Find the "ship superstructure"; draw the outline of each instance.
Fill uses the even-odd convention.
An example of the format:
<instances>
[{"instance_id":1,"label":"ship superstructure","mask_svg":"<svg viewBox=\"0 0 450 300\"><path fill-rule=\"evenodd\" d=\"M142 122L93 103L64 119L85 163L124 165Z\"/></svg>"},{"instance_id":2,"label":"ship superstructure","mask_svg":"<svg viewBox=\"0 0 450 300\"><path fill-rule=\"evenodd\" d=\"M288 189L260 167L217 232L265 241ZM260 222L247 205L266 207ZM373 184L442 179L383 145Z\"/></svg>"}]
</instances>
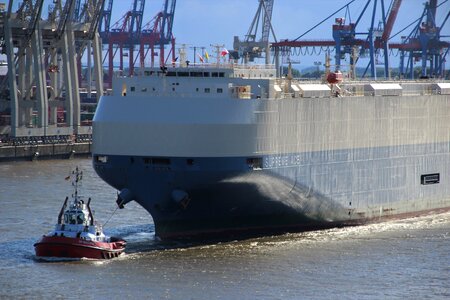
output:
<instances>
[{"instance_id":1,"label":"ship superstructure","mask_svg":"<svg viewBox=\"0 0 450 300\"><path fill-rule=\"evenodd\" d=\"M101 98L93 123L93 165L99 176L119 191L118 203L122 205L134 199L150 213L155 223L156 235L161 238L285 232L354 224L450 208L450 83L440 80L400 81L345 81L338 84L296 80L289 75L277 78L274 66L215 64L211 65L189 65L145 70L142 75L132 77L118 76L114 79L112 93Z\"/></svg>"}]
</instances>

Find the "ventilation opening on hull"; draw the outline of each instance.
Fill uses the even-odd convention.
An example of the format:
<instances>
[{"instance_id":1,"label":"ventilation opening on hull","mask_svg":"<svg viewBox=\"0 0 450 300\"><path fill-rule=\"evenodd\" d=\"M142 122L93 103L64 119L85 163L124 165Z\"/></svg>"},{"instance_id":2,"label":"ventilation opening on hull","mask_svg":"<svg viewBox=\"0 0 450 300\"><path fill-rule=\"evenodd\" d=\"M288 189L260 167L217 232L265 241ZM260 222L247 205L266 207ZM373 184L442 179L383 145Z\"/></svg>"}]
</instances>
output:
<instances>
[{"instance_id":1,"label":"ventilation opening on hull","mask_svg":"<svg viewBox=\"0 0 450 300\"><path fill-rule=\"evenodd\" d=\"M108 156L104 156L99 155L95 156L95 161L101 163L107 163L108 159Z\"/></svg>"},{"instance_id":2,"label":"ventilation opening on hull","mask_svg":"<svg viewBox=\"0 0 450 300\"><path fill-rule=\"evenodd\" d=\"M434 173L432 174L427 174L421 175L421 184L423 185L436 184L440 182L440 174L438 173Z\"/></svg>"},{"instance_id":3,"label":"ventilation opening on hull","mask_svg":"<svg viewBox=\"0 0 450 300\"><path fill-rule=\"evenodd\" d=\"M256 158L247 158L246 162L249 167L255 169L262 169L262 158L258 157Z\"/></svg>"},{"instance_id":4,"label":"ventilation opening on hull","mask_svg":"<svg viewBox=\"0 0 450 300\"><path fill-rule=\"evenodd\" d=\"M145 164L162 165L169 165L171 164L171 160L168 158L151 158L147 157L143 159Z\"/></svg>"}]
</instances>

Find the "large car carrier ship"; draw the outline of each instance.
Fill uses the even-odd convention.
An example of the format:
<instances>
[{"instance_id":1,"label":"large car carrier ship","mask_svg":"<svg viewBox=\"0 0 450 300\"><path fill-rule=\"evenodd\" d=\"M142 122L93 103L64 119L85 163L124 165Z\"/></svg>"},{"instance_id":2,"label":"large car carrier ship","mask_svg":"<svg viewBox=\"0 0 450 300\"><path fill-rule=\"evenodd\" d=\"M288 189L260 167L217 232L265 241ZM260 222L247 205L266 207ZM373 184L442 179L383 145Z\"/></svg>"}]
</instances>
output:
<instances>
[{"instance_id":1,"label":"large car carrier ship","mask_svg":"<svg viewBox=\"0 0 450 300\"><path fill-rule=\"evenodd\" d=\"M143 75L131 77L118 76L114 80L112 93L101 98L93 122L93 165L100 177L119 191L118 202L122 205L135 200L150 213L155 223L156 235L161 238L173 238L277 233L366 223L397 217L413 216L420 213L448 210L450 206L450 84L442 80L396 81L345 81L335 84L295 80L291 76L277 77L275 68L269 65L207 64L144 70Z\"/></svg>"}]
</instances>

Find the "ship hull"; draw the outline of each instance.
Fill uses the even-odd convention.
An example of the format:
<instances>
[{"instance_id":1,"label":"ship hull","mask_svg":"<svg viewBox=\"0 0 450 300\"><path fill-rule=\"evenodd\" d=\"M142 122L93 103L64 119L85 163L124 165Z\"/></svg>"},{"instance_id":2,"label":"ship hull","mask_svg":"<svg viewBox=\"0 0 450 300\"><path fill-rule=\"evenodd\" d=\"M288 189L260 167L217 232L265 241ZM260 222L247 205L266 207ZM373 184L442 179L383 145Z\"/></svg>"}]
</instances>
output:
<instances>
[{"instance_id":1,"label":"ship hull","mask_svg":"<svg viewBox=\"0 0 450 300\"><path fill-rule=\"evenodd\" d=\"M163 239L176 238L200 238L231 237L301 231L375 222L390 218L411 216L435 210L444 210L450 207L448 174L450 157L444 150L447 145L402 146L402 156L390 157L396 149L353 149L341 152L324 160L326 153L309 153L261 156L262 168L249 166L247 157L209 158L196 158L188 165L189 158L171 157L164 158L169 165L157 165L149 163L147 157L108 156L108 163L94 161L94 167L101 178L119 190L127 189L132 192L132 197L152 215L158 237ZM421 174L436 170L441 172L440 183L427 186L420 183ZM286 162L284 167L273 165L282 161ZM372 157L364 159L365 154ZM355 162L356 155L359 159Z\"/></svg>"},{"instance_id":2,"label":"ship hull","mask_svg":"<svg viewBox=\"0 0 450 300\"><path fill-rule=\"evenodd\" d=\"M55 236L43 236L41 240L35 244L34 244L36 256L40 258L65 258L76 259L80 258L99 259L109 259L117 257L124 252L126 243L121 240L113 242L97 242L85 240L78 238Z\"/></svg>"},{"instance_id":3,"label":"ship hull","mask_svg":"<svg viewBox=\"0 0 450 300\"><path fill-rule=\"evenodd\" d=\"M175 95L166 96L103 96L99 104L93 123L93 165L100 177L120 192L126 202L134 200L144 207L152 216L158 237L165 238L271 233L351 225L448 209L450 205L450 97L440 94L401 96L363 96L244 100L227 97L179 96Z\"/></svg>"}]
</instances>

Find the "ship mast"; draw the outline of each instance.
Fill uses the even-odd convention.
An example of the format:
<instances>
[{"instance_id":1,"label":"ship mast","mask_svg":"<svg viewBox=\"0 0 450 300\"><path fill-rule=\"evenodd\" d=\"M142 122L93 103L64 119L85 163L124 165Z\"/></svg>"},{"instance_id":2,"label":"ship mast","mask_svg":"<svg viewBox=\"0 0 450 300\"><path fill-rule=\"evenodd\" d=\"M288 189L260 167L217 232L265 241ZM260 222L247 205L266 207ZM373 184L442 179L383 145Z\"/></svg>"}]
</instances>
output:
<instances>
[{"instance_id":1,"label":"ship mast","mask_svg":"<svg viewBox=\"0 0 450 300\"><path fill-rule=\"evenodd\" d=\"M217 67L218 66L220 65L221 49L224 49L225 45L221 44L223 45L215 44L211 44L210 46L215 48L217 62L216 60Z\"/></svg>"},{"instance_id":2,"label":"ship mast","mask_svg":"<svg viewBox=\"0 0 450 300\"><path fill-rule=\"evenodd\" d=\"M81 185L82 175L83 177L83 172L78 169L80 168L76 167L75 171L72 171L72 175L75 175L72 180L72 185L74 188L74 192L73 199L74 197L74 202L78 202L78 197L79 199L78 193L78 189Z\"/></svg>"}]
</instances>

